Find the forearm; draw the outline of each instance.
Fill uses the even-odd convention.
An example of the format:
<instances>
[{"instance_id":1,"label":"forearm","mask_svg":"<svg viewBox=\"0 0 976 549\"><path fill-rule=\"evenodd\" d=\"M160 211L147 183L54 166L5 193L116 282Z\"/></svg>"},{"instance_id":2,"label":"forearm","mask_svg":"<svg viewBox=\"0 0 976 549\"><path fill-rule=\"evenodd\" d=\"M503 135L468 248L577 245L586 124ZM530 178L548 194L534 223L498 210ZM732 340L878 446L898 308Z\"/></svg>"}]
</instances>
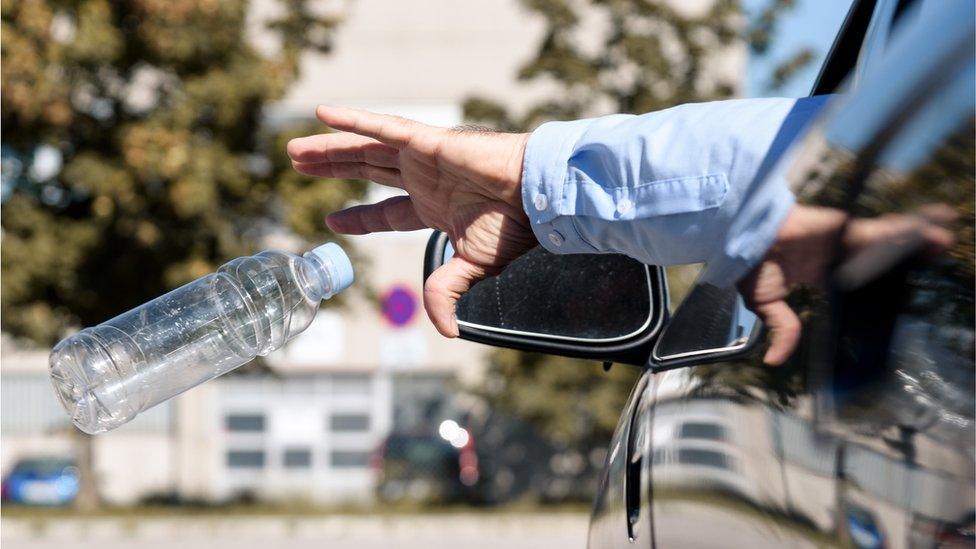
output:
<instances>
[{"instance_id":1,"label":"forearm","mask_svg":"<svg viewBox=\"0 0 976 549\"><path fill-rule=\"evenodd\" d=\"M623 253L646 263L665 265L705 261L731 239L743 236L727 234L746 192L758 173L768 167L793 135L820 109L826 98L768 99L740 100L685 105L645 115L614 115L594 119L544 124L531 135L525 154L522 182L523 205L539 242L553 253ZM776 204L773 214L785 216L793 197L784 185L765 191ZM776 220L766 220L775 227L751 227L775 234Z\"/></svg>"}]
</instances>

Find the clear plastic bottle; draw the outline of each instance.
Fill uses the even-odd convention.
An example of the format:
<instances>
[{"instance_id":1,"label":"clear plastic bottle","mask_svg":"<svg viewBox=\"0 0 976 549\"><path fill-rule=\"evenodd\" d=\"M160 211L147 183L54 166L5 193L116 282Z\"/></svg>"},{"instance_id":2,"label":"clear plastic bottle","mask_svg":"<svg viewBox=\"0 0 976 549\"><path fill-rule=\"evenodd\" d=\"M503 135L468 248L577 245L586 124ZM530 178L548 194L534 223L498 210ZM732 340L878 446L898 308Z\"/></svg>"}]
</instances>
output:
<instances>
[{"instance_id":1,"label":"clear plastic bottle","mask_svg":"<svg viewBox=\"0 0 976 549\"><path fill-rule=\"evenodd\" d=\"M284 252L268 251L228 262L216 271L99 325L81 331L61 341L49 355L50 373L58 398L79 430L92 434L108 431L128 422L139 413L186 390L236 368L258 356L268 354L308 327L322 302L349 286L354 278L350 260L339 246L330 242L300 256Z\"/></svg>"}]
</instances>

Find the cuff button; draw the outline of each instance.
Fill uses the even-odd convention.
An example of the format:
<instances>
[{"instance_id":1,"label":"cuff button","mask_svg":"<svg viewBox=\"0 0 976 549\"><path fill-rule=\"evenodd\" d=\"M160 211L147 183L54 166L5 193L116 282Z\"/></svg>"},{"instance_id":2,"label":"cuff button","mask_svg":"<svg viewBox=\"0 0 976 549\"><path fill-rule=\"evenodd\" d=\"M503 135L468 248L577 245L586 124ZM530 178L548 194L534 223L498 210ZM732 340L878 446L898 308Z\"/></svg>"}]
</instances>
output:
<instances>
[{"instance_id":1,"label":"cuff button","mask_svg":"<svg viewBox=\"0 0 976 549\"><path fill-rule=\"evenodd\" d=\"M546 210L548 206L548 197L544 194L536 194L533 200L533 204L535 209L540 212Z\"/></svg>"},{"instance_id":2,"label":"cuff button","mask_svg":"<svg viewBox=\"0 0 976 549\"><path fill-rule=\"evenodd\" d=\"M548 235L549 240L553 245L557 247L561 246L564 242L564 237L560 233L556 231L552 231Z\"/></svg>"},{"instance_id":3,"label":"cuff button","mask_svg":"<svg viewBox=\"0 0 976 549\"><path fill-rule=\"evenodd\" d=\"M619 201L616 207L617 214L624 215L632 211L634 207L634 203L630 199L624 198Z\"/></svg>"}]
</instances>

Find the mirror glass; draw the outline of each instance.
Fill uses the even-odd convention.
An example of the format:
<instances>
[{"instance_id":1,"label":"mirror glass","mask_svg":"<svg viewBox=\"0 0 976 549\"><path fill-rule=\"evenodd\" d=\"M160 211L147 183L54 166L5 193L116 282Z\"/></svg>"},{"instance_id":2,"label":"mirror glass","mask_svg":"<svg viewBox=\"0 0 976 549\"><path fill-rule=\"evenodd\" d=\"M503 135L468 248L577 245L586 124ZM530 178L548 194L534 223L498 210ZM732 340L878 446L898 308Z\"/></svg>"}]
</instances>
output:
<instances>
[{"instance_id":1,"label":"mirror glass","mask_svg":"<svg viewBox=\"0 0 976 549\"><path fill-rule=\"evenodd\" d=\"M704 355L745 349L758 339L761 329L761 323L753 312L747 309L743 300L735 288L720 288L706 284L698 284L689 293L665 328L655 347L653 354L656 360L663 361L700 357Z\"/></svg>"},{"instance_id":2,"label":"mirror glass","mask_svg":"<svg viewBox=\"0 0 976 549\"><path fill-rule=\"evenodd\" d=\"M460 298L456 310L459 324L488 331L548 337L553 339L583 342L609 342L626 339L643 331L652 320L650 269L645 265L621 255L554 255L539 246L510 264L501 274L481 281ZM454 254L449 242L443 255L445 262Z\"/></svg>"}]
</instances>

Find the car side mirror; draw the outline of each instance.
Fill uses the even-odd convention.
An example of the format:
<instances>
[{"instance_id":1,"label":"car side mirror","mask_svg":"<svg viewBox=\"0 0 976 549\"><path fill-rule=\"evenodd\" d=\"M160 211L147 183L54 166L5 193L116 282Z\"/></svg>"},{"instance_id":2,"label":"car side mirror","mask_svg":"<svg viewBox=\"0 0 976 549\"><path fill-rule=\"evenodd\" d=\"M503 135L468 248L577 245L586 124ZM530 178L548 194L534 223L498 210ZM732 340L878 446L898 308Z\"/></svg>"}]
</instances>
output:
<instances>
[{"instance_id":1,"label":"car side mirror","mask_svg":"<svg viewBox=\"0 0 976 549\"><path fill-rule=\"evenodd\" d=\"M649 362L652 370L661 371L691 365L731 360L749 355L762 340L764 332L762 323L755 314L746 307L743 299L735 287L721 288L707 284L696 284L669 321L654 346Z\"/></svg>"},{"instance_id":2,"label":"car side mirror","mask_svg":"<svg viewBox=\"0 0 976 549\"><path fill-rule=\"evenodd\" d=\"M617 362L645 366L656 338L667 316L667 293L663 268L648 266L622 255L555 255L538 246L514 261L499 274L479 282L460 298L456 307L460 338L490 345L607 362ZM453 256L454 251L446 234L435 230L428 243L425 260L424 279Z\"/></svg>"}]
</instances>

